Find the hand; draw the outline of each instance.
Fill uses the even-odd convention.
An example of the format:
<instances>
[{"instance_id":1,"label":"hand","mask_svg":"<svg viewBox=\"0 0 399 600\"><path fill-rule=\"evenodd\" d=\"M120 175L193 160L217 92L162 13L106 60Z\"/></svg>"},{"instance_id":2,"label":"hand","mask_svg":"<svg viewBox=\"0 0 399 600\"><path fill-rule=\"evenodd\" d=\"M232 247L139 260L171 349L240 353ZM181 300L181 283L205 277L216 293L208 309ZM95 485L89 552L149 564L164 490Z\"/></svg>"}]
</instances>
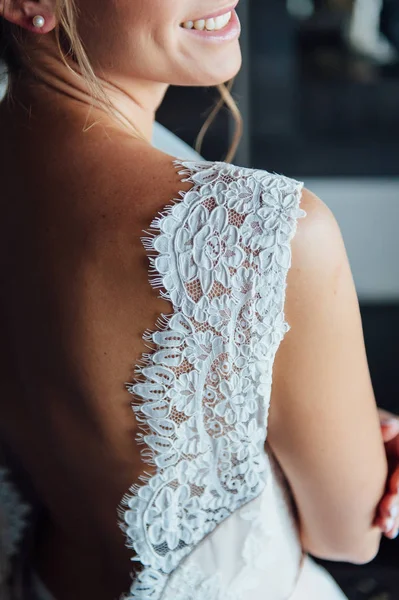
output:
<instances>
[{"instance_id":1,"label":"hand","mask_svg":"<svg viewBox=\"0 0 399 600\"><path fill-rule=\"evenodd\" d=\"M379 527L388 538L393 539L398 536L399 522L399 417L381 409L379 409L381 428L388 460L389 470L389 475L387 485L386 492L379 506L375 523Z\"/></svg>"}]
</instances>

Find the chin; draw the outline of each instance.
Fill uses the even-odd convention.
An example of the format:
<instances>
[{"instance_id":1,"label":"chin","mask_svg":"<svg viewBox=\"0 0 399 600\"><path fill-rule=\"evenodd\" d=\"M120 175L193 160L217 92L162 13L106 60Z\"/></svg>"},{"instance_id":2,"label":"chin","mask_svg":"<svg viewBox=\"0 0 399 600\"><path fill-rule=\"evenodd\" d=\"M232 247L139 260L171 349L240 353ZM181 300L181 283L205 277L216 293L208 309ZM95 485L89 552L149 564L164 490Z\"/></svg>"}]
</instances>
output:
<instances>
[{"instance_id":1,"label":"chin","mask_svg":"<svg viewBox=\"0 0 399 600\"><path fill-rule=\"evenodd\" d=\"M239 61L238 61L228 69L225 68L219 72L214 74L209 81L203 84L207 86L212 86L227 82L237 76L241 69L242 63L241 57Z\"/></svg>"},{"instance_id":2,"label":"chin","mask_svg":"<svg viewBox=\"0 0 399 600\"><path fill-rule=\"evenodd\" d=\"M201 61L202 68L190 71L186 80L184 83L180 82L180 85L193 86L204 86L202 87L215 86L224 83L234 78L240 71L242 64L242 57L239 45L238 48L231 51L227 56L220 58L216 61L215 58L210 60L209 70L206 69L206 64L203 58Z\"/></svg>"}]
</instances>

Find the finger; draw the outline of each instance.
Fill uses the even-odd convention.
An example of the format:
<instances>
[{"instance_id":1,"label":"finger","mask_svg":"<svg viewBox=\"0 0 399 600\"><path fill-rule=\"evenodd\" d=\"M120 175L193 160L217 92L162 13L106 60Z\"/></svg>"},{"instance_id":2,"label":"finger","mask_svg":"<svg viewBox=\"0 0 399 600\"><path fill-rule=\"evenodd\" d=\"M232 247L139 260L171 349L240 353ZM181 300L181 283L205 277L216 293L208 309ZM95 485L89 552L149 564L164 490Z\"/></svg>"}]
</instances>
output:
<instances>
[{"instance_id":1,"label":"finger","mask_svg":"<svg viewBox=\"0 0 399 600\"><path fill-rule=\"evenodd\" d=\"M399 433L399 419L390 419L386 421L384 420L380 422L383 439L385 443L392 441Z\"/></svg>"},{"instance_id":2,"label":"finger","mask_svg":"<svg viewBox=\"0 0 399 600\"><path fill-rule=\"evenodd\" d=\"M396 494L386 494L380 503L377 515L376 522L377 524L384 533L392 532L399 524L399 496Z\"/></svg>"},{"instance_id":3,"label":"finger","mask_svg":"<svg viewBox=\"0 0 399 600\"><path fill-rule=\"evenodd\" d=\"M395 539L397 536L397 532L399 528L399 518L394 522L390 521L390 522L386 519L377 518L374 523L374 526L378 527L381 531L383 535L389 539Z\"/></svg>"},{"instance_id":4,"label":"finger","mask_svg":"<svg viewBox=\"0 0 399 600\"><path fill-rule=\"evenodd\" d=\"M390 474L388 487L389 488L389 492L393 495L399 494L399 464L398 466L393 472L391 476Z\"/></svg>"},{"instance_id":5,"label":"finger","mask_svg":"<svg viewBox=\"0 0 399 600\"><path fill-rule=\"evenodd\" d=\"M391 518L396 519L397 515L396 514L395 508L398 508L399 513L399 498L398 494L387 493L380 502L378 514L383 518Z\"/></svg>"},{"instance_id":6,"label":"finger","mask_svg":"<svg viewBox=\"0 0 399 600\"><path fill-rule=\"evenodd\" d=\"M396 524L392 530L386 533L385 534L385 535L387 538L392 540L397 538L398 536L399 526Z\"/></svg>"},{"instance_id":7,"label":"finger","mask_svg":"<svg viewBox=\"0 0 399 600\"><path fill-rule=\"evenodd\" d=\"M378 412L380 420L387 420L392 419L399 418L399 415L383 409L382 408L378 408Z\"/></svg>"},{"instance_id":8,"label":"finger","mask_svg":"<svg viewBox=\"0 0 399 600\"><path fill-rule=\"evenodd\" d=\"M390 538L393 539L397 536L397 533L399 529L399 515L395 520L395 521L392 532L390 532L392 537Z\"/></svg>"},{"instance_id":9,"label":"finger","mask_svg":"<svg viewBox=\"0 0 399 600\"><path fill-rule=\"evenodd\" d=\"M395 539L397 536L397 532L398 528L396 524L391 528L386 526L385 522L375 521L374 525L380 529L382 533L382 535L388 539Z\"/></svg>"},{"instance_id":10,"label":"finger","mask_svg":"<svg viewBox=\"0 0 399 600\"><path fill-rule=\"evenodd\" d=\"M398 530L399 526L399 504L396 504L396 505L392 511L391 509L391 520L393 520L393 523L391 528L389 528L389 522L387 528L388 532L388 536L391 540L392 539L397 536L396 535L396 531Z\"/></svg>"},{"instance_id":11,"label":"finger","mask_svg":"<svg viewBox=\"0 0 399 600\"><path fill-rule=\"evenodd\" d=\"M392 519L385 519L377 518L373 524L378 527L386 538L392 539L395 537L396 531L399 527L399 519L394 520Z\"/></svg>"}]
</instances>

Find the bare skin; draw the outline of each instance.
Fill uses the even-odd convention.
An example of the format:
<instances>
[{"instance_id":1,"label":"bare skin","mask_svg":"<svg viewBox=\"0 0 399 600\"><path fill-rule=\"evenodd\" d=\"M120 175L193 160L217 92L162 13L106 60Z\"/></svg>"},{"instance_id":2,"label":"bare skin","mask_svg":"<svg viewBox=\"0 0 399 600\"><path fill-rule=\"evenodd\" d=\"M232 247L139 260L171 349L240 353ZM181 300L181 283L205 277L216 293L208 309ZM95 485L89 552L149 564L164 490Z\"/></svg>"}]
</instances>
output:
<instances>
[{"instance_id":1,"label":"bare skin","mask_svg":"<svg viewBox=\"0 0 399 600\"><path fill-rule=\"evenodd\" d=\"M0 175L2 183L0 238L0 297L2 314L0 436L18 453L49 513L35 551L36 567L57 600L107 600L127 591L134 566L116 523L116 509L123 495L148 467L142 464L135 438L137 427L124 383L132 380L134 367L145 348L141 335L146 328L153 329L158 315L173 310L148 284L148 264L140 238L155 214L190 185L181 183L169 156L154 150L147 142L133 139L99 108L92 111L90 123L100 121L84 133L90 99L82 83L74 78L56 57L50 38L43 37L41 46L29 41L41 84L28 85L28 77L14 87L15 105L0 104ZM385 487L387 468L375 404L364 359L347 263L333 220L318 199L305 192L304 201L309 216L300 226L296 240L287 309L292 331L278 357L270 433L275 450L297 496L305 549L334 558L337 554L355 562L369 559L377 549L381 531L371 523ZM173 27L198 12L198 1L135 0L118 3L114 20L109 19L110 2L85 2L85 10L95 6L100 31L108 32L103 44L99 44L89 19L82 21L82 31L93 62L104 67L106 82L118 108L148 140L156 112L169 83L212 85L236 74L240 61L238 43L221 50L217 61L214 51L201 55L201 70L195 69L201 46L183 44ZM300 328L303 314L314 294L303 288L302 270L309 271L309 251L320 238L319 225L327 231L324 242L337 250L337 264L326 265L323 253L312 252L319 261L312 269L326 272L325 286L319 293L335 295L337 272L347 270L344 288L351 291L351 308L345 318L354 317L354 352L358 354L359 386L352 412L362 414L363 437L352 445L353 429L346 427L342 404L334 405L333 389L321 415L326 425L333 417L350 453L354 448L353 461L344 467L337 437L329 437L328 473L322 473L323 465L311 461L311 443L321 443L319 433L305 415L318 410L318 399L303 389L305 411L300 416L309 445L303 444L302 463L293 465L282 439L289 426L290 409L299 403L286 389L283 373L307 354L305 345L295 351L297 335L311 335ZM345 499L333 514L341 529L312 531L312 510L320 501L317 484L332 490L331 505L335 504L333 485L338 472L347 485ZM28 31L31 18L40 9L46 20L45 35L54 27L53 1L16 1L17 10L5 16ZM318 324L311 325L313 339L324 340L324 303L318 303ZM319 377L304 384L310 389L332 383L320 370ZM312 473L312 486L302 491L298 482L300 473ZM365 484L361 453L369 452L370 478ZM106 60L110 55L119 69L114 71ZM132 42L129 32L137 26L139 34ZM344 533L351 518L352 540ZM339 361L338 345L331 341L335 358ZM206 14L216 7L210 2L203 9ZM331 510L319 506L319 518ZM336 394L346 387L343 379ZM140 58L150 59L142 68ZM151 22L159 12L159 22Z\"/></svg>"},{"instance_id":2,"label":"bare skin","mask_svg":"<svg viewBox=\"0 0 399 600\"><path fill-rule=\"evenodd\" d=\"M182 190L187 189L187 184L181 184L170 157L126 136L111 137L99 127L82 134L85 110L60 122L57 112L66 106L62 101L55 111L47 110L30 123L17 107L12 119L4 104L0 110L0 174L2 181L1 310L4 320L1 355L2 401L0 405L1 438L18 451L20 460L30 472L41 497L45 498L52 519L43 528L36 555L37 568L58 600L94 597L106 600L128 591L133 564L117 524L116 510L124 494L149 466L143 465L135 442L136 424L124 383L132 380L133 372L141 353L148 350L141 339L144 329L153 327L158 316L173 310L148 284L148 263L139 237L155 215ZM21 165L29 164L29 170L21 177ZM41 151L32 156L34 147Z\"/></svg>"},{"instance_id":3,"label":"bare skin","mask_svg":"<svg viewBox=\"0 0 399 600\"><path fill-rule=\"evenodd\" d=\"M385 488L387 468L376 406L367 363L357 297L342 237L333 215L312 193L305 192L302 203L309 217L303 221L293 242L293 265L288 277L286 308L287 319L292 328L280 347L275 364L269 430L270 441L291 484L300 516L303 545L312 553L322 558L360 563L370 561L378 551L381 532L373 523L376 508Z\"/></svg>"}]
</instances>

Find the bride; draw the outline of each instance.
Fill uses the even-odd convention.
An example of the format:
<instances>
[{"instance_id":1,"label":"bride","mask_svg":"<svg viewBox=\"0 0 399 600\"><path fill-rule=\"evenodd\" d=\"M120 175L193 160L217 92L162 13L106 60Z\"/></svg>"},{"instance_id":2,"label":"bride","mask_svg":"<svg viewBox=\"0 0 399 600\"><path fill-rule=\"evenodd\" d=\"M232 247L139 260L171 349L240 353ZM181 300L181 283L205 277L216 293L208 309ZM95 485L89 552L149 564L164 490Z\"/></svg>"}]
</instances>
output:
<instances>
[{"instance_id":1,"label":"bride","mask_svg":"<svg viewBox=\"0 0 399 600\"><path fill-rule=\"evenodd\" d=\"M345 248L335 218L319 199L292 178L230 164L172 155L151 145L155 113L170 85L218 86L224 99L235 109L224 82L234 77L241 66L240 25L234 6L211 0L118 0L0 0L2 19L1 54L9 70L8 94L0 106L1 256L0 434L3 462L15 484L0 473L3 498L7 497L0 546L10 597L22 599L109 600L122 596L138 600L339 600L345 597L330 577L307 556L365 564L377 554L382 533L395 538L398 526L398 471L388 471L386 452L398 463L397 424L384 421L382 434L366 359L358 305Z\"/></svg>"}]
</instances>

